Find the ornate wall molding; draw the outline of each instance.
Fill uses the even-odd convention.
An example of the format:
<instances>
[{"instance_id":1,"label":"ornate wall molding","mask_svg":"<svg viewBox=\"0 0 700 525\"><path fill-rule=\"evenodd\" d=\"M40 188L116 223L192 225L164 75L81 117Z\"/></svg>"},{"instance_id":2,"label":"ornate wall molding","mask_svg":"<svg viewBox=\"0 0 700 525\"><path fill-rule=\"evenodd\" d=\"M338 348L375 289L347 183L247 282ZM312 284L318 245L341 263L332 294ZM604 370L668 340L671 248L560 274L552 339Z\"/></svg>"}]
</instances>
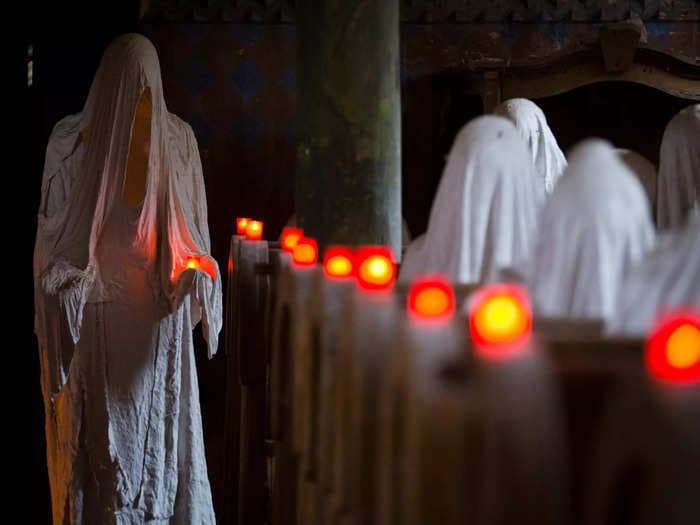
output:
<instances>
[{"instance_id":1,"label":"ornate wall molding","mask_svg":"<svg viewBox=\"0 0 700 525\"><path fill-rule=\"evenodd\" d=\"M467 23L489 23L608 22L637 18L647 21L690 22L700 21L700 0L400 0L401 20L405 23L425 24L444 23L452 24ZM295 0L151 0L146 19L159 22L198 22L277 23L287 24L294 23Z\"/></svg>"}]
</instances>

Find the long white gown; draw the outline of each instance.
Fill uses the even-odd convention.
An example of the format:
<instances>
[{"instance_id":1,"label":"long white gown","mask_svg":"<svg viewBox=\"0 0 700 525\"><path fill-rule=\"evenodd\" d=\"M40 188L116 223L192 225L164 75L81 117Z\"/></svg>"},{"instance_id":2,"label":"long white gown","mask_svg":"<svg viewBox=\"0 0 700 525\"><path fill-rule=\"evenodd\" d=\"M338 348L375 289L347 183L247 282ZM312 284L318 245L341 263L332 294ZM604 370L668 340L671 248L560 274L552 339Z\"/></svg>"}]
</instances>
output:
<instances>
[{"instance_id":1,"label":"long white gown","mask_svg":"<svg viewBox=\"0 0 700 525\"><path fill-rule=\"evenodd\" d=\"M488 115L474 119L458 133L451 150L433 203L426 233L414 240L406 250L398 280L409 281L420 274L437 273L454 282L465 283L484 282L494 278L500 269L526 257L534 237L538 210L544 190L544 182L536 174L525 145L512 123L501 117Z\"/></svg>"},{"instance_id":2,"label":"long white gown","mask_svg":"<svg viewBox=\"0 0 700 525\"><path fill-rule=\"evenodd\" d=\"M35 331L39 342L46 421L47 453L54 524L215 524L215 520L205 458L191 329L201 320L210 358L216 351L222 322L221 283L218 267L210 253L205 191L198 149L191 127L166 110L156 50L144 36L131 34L118 37L105 51L82 113L64 119L54 129L47 149L34 259L35 293ZM147 169L141 203L133 204L122 198L130 146L136 108L146 89L150 90L152 105ZM197 260L198 268L187 268L188 262Z\"/></svg>"},{"instance_id":3,"label":"long white gown","mask_svg":"<svg viewBox=\"0 0 700 525\"><path fill-rule=\"evenodd\" d=\"M610 144L598 139L589 139L576 146L569 155L569 165L541 213L536 243L531 257L524 272L535 312L545 317L573 317L606 320L615 312L618 290L625 275L655 244L655 232L646 195L635 175L623 164Z\"/></svg>"},{"instance_id":4,"label":"long white gown","mask_svg":"<svg viewBox=\"0 0 700 525\"><path fill-rule=\"evenodd\" d=\"M666 127L661 144L657 190L656 213L657 223L660 230L672 230L682 227L690 215L700 215L700 104L694 104L684 109L674 116Z\"/></svg>"},{"instance_id":5,"label":"long white gown","mask_svg":"<svg viewBox=\"0 0 700 525\"><path fill-rule=\"evenodd\" d=\"M521 136L525 141L527 145L537 172L544 180L546 194L551 194L557 181L564 171L567 165L566 159L558 144L556 139L549 126L542 110L533 101L523 98L515 98L504 101L493 109L493 113L507 118L513 122Z\"/></svg>"}]
</instances>

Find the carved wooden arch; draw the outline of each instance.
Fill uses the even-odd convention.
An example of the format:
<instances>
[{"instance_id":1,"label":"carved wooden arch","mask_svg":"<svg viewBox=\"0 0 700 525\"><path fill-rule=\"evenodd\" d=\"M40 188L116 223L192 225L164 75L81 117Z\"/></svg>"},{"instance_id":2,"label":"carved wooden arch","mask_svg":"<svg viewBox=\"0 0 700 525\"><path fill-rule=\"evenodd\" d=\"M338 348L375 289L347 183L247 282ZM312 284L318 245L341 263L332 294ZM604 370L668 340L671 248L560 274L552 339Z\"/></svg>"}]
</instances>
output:
<instances>
[{"instance_id":1,"label":"carved wooden arch","mask_svg":"<svg viewBox=\"0 0 700 525\"><path fill-rule=\"evenodd\" d=\"M601 61L586 57L579 60L567 60L546 69L505 69L501 71L485 71L479 89L485 112L490 112L500 101L518 97L536 99L561 94L589 84L609 81L638 83L662 91L675 97L700 101L700 78L691 78L681 75L660 63L638 62L633 63L624 72L614 73L606 71Z\"/></svg>"}]
</instances>

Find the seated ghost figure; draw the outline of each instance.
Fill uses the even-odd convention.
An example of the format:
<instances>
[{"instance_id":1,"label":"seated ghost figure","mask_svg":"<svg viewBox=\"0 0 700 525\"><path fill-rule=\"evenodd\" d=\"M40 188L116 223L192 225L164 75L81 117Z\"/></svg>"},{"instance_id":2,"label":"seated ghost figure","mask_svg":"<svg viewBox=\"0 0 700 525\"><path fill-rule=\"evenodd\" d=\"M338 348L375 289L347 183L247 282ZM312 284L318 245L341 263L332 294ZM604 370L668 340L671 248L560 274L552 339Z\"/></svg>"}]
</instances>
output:
<instances>
[{"instance_id":1,"label":"seated ghost figure","mask_svg":"<svg viewBox=\"0 0 700 525\"><path fill-rule=\"evenodd\" d=\"M700 312L700 217L696 216L690 219L684 228L666 234L661 237L656 248L640 261L627 275L620 290L619 305L615 314L609 325L609 331L616 334L623 334L641 337L646 336L659 318L674 310L691 308Z\"/></svg>"},{"instance_id":2,"label":"seated ghost figure","mask_svg":"<svg viewBox=\"0 0 700 525\"><path fill-rule=\"evenodd\" d=\"M439 273L454 282L465 283L483 282L494 278L500 268L509 266L527 256L534 235L540 194L544 191L544 181L536 175L526 147L512 123L502 117L484 116L475 119L461 129L454 142L431 209L427 231L408 246L400 271L399 280L408 282L418 274Z\"/></svg>"},{"instance_id":3,"label":"seated ghost figure","mask_svg":"<svg viewBox=\"0 0 700 525\"><path fill-rule=\"evenodd\" d=\"M522 98L516 98L504 101L493 109L493 113L507 118L513 122L521 136L525 141L538 174L543 178L546 195L551 193L558 179L564 171L567 165L566 159L550 129L543 111L532 101Z\"/></svg>"},{"instance_id":4,"label":"seated ghost figure","mask_svg":"<svg viewBox=\"0 0 700 525\"><path fill-rule=\"evenodd\" d=\"M536 242L531 257L526 266L526 282L530 292L535 313L547 317L570 317L606 320L615 312L618 290L625 275L654 245L655 235L648 202L641 185L633 173L621 162L610 144L600 139L589 139L576 146L570 155L567 169L541 213Z\"/></svg>"},{"instance_id":5,"label":"seated ghost figure","mask_svg":"<svg viewBox=\"0 0 700 525\"><path fill-rule=\"evenodd\" d=\"M34 257L35 299L35 330L39 343L46 420L47 454L54 523L124 523L215 524L205 458L191 329L201 320L210 358L215 353L222 322L221 283L218 267L210 252L206 199L197 144L191 127L167 110L163 96L158 57L152 44L143 36L128 33L114 40L105 51L82 112L62 120L53 130L47 149Z\"/></svg>"},{"instance_id":6,"label":"seated ghost figure","mask_svg":"<svg viewBox=\"0 0 700 525\"><path fill-rule=\"evenodd\" d=\"M700 104L694 104L684 109L674 116L666 127L661 144L656 200L656 214L657 224L660 230L669 230L682 227L689 215L700 215Z\"/></svg>"}]
</instances>

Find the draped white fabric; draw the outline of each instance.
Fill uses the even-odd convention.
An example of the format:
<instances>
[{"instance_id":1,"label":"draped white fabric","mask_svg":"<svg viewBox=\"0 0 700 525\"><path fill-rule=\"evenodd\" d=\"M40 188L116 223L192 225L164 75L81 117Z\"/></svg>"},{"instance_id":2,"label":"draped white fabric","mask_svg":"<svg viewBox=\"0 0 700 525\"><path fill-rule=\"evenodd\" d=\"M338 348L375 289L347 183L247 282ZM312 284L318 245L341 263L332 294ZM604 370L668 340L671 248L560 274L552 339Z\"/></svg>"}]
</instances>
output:
<instances>
[{"instance_id":1,"label":"draped white fabric","mask_svg":"<svg viewBox=\"0 0 700 525\"><path fill-rule=\"evenodd\" d=\"M179 524L215 524L204 453L191 328L201 320L210 358L216 351L222 322L221 281L217 264L211 256L205 190L197 145L191 127L167 111L162 91L159 62L154 46L144 37L132 34L119 37L105 51L82 113L62 120L53 130L47 149L34 258L35 298L35 329L40 348L46 417L47 450L54 523ZM124 199L128 159L131 145L137 105L147 91L151 95L150 136L143 200L135 204ZM190 260L198 261L200 269L186 269Z\"/></svg>"},{"instance_id":2,"label":"draped white fabric","mask_svg":"<svg viewBox=\"0 0 700 525\"><path fill-rule=\"evenodd\" d=\"M620 158L631 171L634 172L646 192L650 206L653 211L656 201L656 190L657 170L653 163L640 154L634 151L626 149L616 149L617 153Z\"/></svg>"},{"instance_id":3,"label":"draped white fabric","mask_svg":"<svg viewBox=\"0 0 700 525\"><path fill-rule=\"evenodd\" d=\"M660 231L682 227L689 215L700 215L700 104L694 104L684 109L674 116L667 126L662 139L657 187L656 218Z\"/></svg>"},{"instance_id":4,"label":"draped white fabric","mask_svg":"<svg viewBox=\"0 0 700 525\"><path fill-rule=\"evenodd\" d=\"M693 217L683 229L668 233L660 238L658 246L631 271L625 280L621 289L618 309L609 326L609 332L639 336L646 336L660 317L673 310L692 308L700 311L700 217Z\"/></svg>"},{"instance_id":5,"label":"draped white fabric","mask_svg":"<svg viewBox=\"0 0 700 525\"><path fill-rule=\"evenodd\" d=\"M637 178L619 159L611 145L601 140L591 139L576 146L570 155L567 169L541 213L536 243L525 271L534 309L537 314L549 317L577 317L607 320L615 310L618 289L625 275L654 245L655 235L647 199Z\"/></svg>"},{"instance_id":6,"label":"draped white fabric","mask_svg":"<svg viewBox=\"0 0 700 525\"><path fill-rule=\"evenodd\" d=\"M514 123L518 131L528 146L532 160L539 174L544 180L545 190L547 194L551 193L557 181L564 171L567 165L567 161L554 136L541 109L533 102L527 99L516 98L504 101L493 110L494 114L506 117Z\"/></svg>"},{"instance_id":7,"label":"draped white fabric","mask_svg":"<svg viewBox=\"0 0 700 525\"><path fill-rule=\"evenodd\" d=\"M465 125L455 139L433 203L426 233L414 240L405 253L399 276L400 280L407 281L419 274L439 273L454 282L467 283L483 282L494 278L498 270L526 257L534 236L540 195L544 190L544 183L536 174L525 145L512 123L502 117L482 116Z\"/></svg>"}]
</instances>

